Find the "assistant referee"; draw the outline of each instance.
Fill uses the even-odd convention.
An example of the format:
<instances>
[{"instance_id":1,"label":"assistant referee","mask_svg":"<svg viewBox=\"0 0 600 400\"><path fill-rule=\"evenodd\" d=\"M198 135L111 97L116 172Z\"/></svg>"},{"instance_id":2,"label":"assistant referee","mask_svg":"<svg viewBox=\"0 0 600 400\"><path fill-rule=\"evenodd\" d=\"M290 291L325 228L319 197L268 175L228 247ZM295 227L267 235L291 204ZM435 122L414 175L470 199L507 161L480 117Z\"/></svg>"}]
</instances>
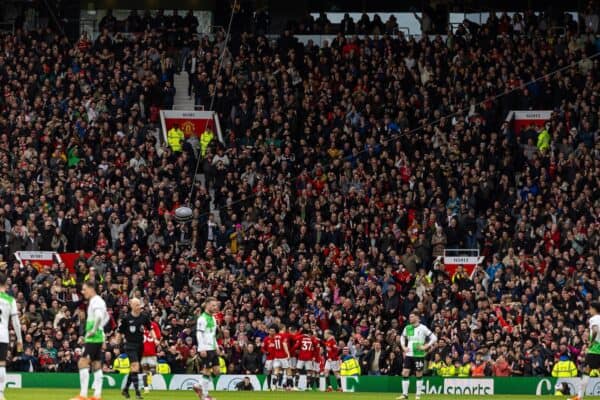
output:
<instances>
[{"instance_id":1,"label":"assistant referee","mask_svg":"<svg viewBox=\"0 0 600 400\"><path fill-rule=\"evenodd\" d=\"M121 394L127 399L130 399L129 390L133 382L137 400L142 398L139 388L139 381L138 374L140 370L140 362L143 350L144 329L152 333L150 316L142 312L141 301L136 298L132 298L129 303L130 307L130 312L121 319L118 330L120 341L124 339L123 350L127 355L130 361L130 372L128 376L126 385Z\"/></svg>"}]
</instances>

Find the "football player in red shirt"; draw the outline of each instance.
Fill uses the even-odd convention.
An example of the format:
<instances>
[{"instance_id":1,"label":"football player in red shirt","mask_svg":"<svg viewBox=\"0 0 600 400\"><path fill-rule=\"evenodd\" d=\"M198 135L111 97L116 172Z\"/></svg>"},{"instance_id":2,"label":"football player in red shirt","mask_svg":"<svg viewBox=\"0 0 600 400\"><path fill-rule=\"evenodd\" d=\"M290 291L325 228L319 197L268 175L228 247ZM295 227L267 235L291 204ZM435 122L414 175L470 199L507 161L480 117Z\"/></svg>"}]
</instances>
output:
<instances>
[{"instance_id":1,"label":"football player in red shirt","mask_svg":"<svg viewBox=\"0 0 600 400\"><path fill-rule=\"evenodd\" d=\"M340 365L341 363L339 353L339 349L336 341L331 330L326 330L324 333L324 337L325 339L324 344L326 352L326 360L324 370L324 376L327 381L331 372L335 375L337 383L337 391L342 391L340 372ZM330 391L332 387L328 386L328 391Z\"/></svg>"},{"instance_id":2,"label":"football player in red shirt","mask_svg":"<svg viewBox=\"0 0 600 400\"><path fill-rule=\"evenodd\" d=\"M306 377L306 389L313 388L316 375L314 366L315 352L318 345L318 340L313 336L308 333L308 328L304 327L298 336L295 342L292 353L297 353L297 378L303 370ZM297 382L295 387L298 387Z\"/></svg>"},{"instance_id":3,"label":"football player in red shirt","mask_svg":"<svg viewBox=\"0 0 600 400\"><path fill-rule=\"evenodd\" d=\"M272 383L273 363L275 352L273 337L277 332L271 327L268 329L269 335L263 339L261 350L265 355L266 358L265 363L265 370L268 389L272 391Z\"/></svg>"},{"instance_id":4,"label":"football player in red shirt","mask_svg":"<svg viewBox=\"0 0 600 400\"><path fill-rule=\"evenodd\" d=\"M264 366L268 373L267 377L269 389L272 389L271 380L273 373L277 379L276 388L281 390L283 382L283 371L289 368L289 361L290 355L287 342L287 338L285 334L279 333L279 328L275 323L269 327L269 336L263 341L263 352L265 352L267 356L267 362L271 359L271 366Z\"/></svg>"},{"instance_id":5,"label":"football player in red shirt","mask_svg":"<svg viewBox=\"0 0 600 400\"><path fill-rule=\"evenodd\" d=\"M156 373L157 361L157 346L161 339L161 331L158 323L153 320L151 323L151 330L144 332L143 350L142 355L141 364L143 372L142 377L144 392L149 393L152 380L152 374Z\"/></svg>"},{"instance_id":6,"label":"football player in red shirt","mask_svg":"<svg viewBox=\"0 0 600 400\"><path fill-rule=\"evenodd\" d=\"M287 372L288 377L287 382L288 388L294 390L298 390L299 376L297 368L297 349L295 350L297 342L299 341L303 334L294 326L290 326L289 331L287 334L288 343L288 347L290 350L290 355L289 368Z\"/></svg>"}]
</instances>

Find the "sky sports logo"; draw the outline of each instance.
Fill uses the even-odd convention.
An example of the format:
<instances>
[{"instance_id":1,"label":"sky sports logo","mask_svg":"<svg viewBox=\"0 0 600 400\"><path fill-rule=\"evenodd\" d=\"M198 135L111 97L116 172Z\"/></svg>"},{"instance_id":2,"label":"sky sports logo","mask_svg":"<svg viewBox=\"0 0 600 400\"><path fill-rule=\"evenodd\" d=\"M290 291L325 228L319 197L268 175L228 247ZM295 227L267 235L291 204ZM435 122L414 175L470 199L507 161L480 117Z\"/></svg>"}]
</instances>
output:
<instances>
[{"instance_id":1,"label":"sky sports logo","mask_svg":"<svg viewBox=\"0 0 600 400\"><path fill-rule=\"evenodd\" d=\"M494 395L494 379L444 379L444 394L451 395Z\"/></svg>"}]
</instances>

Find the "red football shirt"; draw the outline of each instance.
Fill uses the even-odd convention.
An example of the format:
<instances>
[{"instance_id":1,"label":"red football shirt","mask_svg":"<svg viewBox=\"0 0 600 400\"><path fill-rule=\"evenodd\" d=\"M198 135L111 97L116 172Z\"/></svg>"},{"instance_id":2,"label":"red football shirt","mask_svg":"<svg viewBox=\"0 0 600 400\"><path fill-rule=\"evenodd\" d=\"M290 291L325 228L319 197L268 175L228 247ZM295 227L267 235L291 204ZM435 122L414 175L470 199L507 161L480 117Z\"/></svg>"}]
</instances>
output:
<instances>
[{"instance_id":1,"label":"red football shirt","mask_svg":"<svg viewBox=\"0 0 600 400\"><path fill-rule=\"evenodd\" d=\"M263 342L263 351L266 355L267 360L280 359L288 358L284 348L283 343L285 343L284 338L279 334L272 337L270 336L265 338Z\"/></svg>"},{"instance_id":2,"label":"red football shirt","mask_svg":"<svg viewBox=\"0 0 600 400\"><path fill-rule=\"evenodd\" d=\"M339 354L339 350L337 346L336 340L332 338L329 339L324 342L325 347L327 356L327 360L336 361L340 359Z\"/></svg>"},{"instance_id":3,"label":"red football shirt","mask_svg":"<svg viewBox=\"0 0 600 400\"><path fill-rule=\"evenodd\" d=\"M300 339L296 343L294 349L298 351L298 360L305 361L312 361L315 357L315 348L319 346L316 340L309 335L302 335Z\"/></svg>"}]
</instances>

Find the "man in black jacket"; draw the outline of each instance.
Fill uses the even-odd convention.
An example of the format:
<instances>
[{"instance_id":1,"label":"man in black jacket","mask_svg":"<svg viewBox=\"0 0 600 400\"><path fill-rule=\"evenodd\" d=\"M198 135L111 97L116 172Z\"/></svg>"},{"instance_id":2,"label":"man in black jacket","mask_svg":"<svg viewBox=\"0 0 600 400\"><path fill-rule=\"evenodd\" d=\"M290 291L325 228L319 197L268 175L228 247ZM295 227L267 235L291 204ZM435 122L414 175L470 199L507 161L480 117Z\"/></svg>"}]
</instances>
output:
<instances>
[{"instance_id":1,"label":"man in black jacket","mask_svg":"<svg viewBox=\"0 0 600 400\"><path fill-rule=\"evenodd\" d=\"M262 369L261 356L255 350L255 346L251 343L247 345L246 350L243 354L241 362L242 373L247 374L259 374Z\"/></svg>"},{"instance_id":2,"label":"man in black jacket","mask_svg":"<svg viewBox=\"0 0 600 400\"><path fill-rule=\"evenodd\" d=\"M371 348L361 360L361 371L368 371L369 375L381 375L381 370L384 366L387 355L383 349L380 342L374 341Z\"/></svg>"}]
</instances>

